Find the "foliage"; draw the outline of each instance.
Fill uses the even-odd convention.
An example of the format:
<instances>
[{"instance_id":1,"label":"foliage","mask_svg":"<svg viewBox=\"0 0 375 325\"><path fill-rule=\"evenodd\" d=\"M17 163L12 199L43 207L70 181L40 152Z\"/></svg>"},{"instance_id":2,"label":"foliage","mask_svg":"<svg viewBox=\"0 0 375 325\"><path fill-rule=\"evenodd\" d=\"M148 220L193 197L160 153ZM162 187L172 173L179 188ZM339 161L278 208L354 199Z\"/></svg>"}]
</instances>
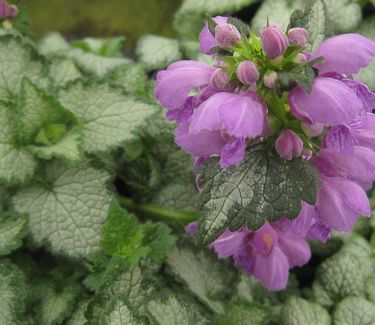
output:
<instances>
[{"instance_id":1,"label":"foliage","mask_svg":"<svg viewBox=\"0 0 375 325\"><path fill-rule=\"evenodd\" d=\"M193 161L175 145L173 138L174 124L167 122L153 95L154 72L181 58L207 60L199 51L196 35L204 24L203 15L227 14L242 9L241 15L257 6L250 0L222 1L185 0L173 20L180 39L148 35L140 39L133 58L123 56L124 37L86 38L69 42L59 33L51 33L36 44L24 34L28 26L24 16L0 32L0 324L126 324L137 325L224 324L283 325L306 324L362 325L375 323L374 230L366 220L354 234L343 236L334 235L325 248L312 241L313 259L310 264L292 272L287 289L281 292L269 292L255 279L240 271L229 261L220 260L210 249L183 234L183 226L198 218L198 208L207 218L199 223L199 239L207 245L227 228L236 229L245 222L253 230L268 220L276 220L282 213L294 217L300 209L300 200L314 203L316 179L308 166L296 160L282 161L272 154L266 156L260 151L249 152L246 163L227 170L218 169L215 157L200 168L202 193L198 195L192 167ZM374 16L361 21L360 3L356 1L317 1L304 12L302 1L265 0L247 21L252 20L253 30L259 29L266 16L284 26L304 26L314 31L309 42L314 49L328 34L358 30L373 39ZM371 66L359 76L374 88L374 74ZM303 83L298 71L290 79ZM290 23L289 16L295 8L302 10L294 14ZM275 175L276 183L269 182L269 174ZM293 184L297 192L282 184ZM250 211L258 211L256 221ZM245 186L254 188L252 193L247 192ZM312 71L306 68L307 80Z\"/></svg>"}]
</instances>

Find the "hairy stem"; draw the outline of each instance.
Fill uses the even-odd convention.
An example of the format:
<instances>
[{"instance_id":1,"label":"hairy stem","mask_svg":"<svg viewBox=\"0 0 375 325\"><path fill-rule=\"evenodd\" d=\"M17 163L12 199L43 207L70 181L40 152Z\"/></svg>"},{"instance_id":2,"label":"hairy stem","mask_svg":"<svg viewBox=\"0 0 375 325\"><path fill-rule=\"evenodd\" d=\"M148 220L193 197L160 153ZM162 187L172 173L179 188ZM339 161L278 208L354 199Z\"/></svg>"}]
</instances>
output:
<instances>
[{"instance_id":1,"label":"hairy stem","mask_svg":"<svg viewBox=\"0 0 375 325\"><path fill-rule=\"evenodd\" d=\"M187 224L198 219L199 215L195 212L185 211L176 210L167 208L152 204L138 204L134 202L131 198L125 197L119 197L118 199L120 204L125 208L140 215L156 221L163 221L168 223L172 222L177 223Z\"/></svg>"}]
</instances>

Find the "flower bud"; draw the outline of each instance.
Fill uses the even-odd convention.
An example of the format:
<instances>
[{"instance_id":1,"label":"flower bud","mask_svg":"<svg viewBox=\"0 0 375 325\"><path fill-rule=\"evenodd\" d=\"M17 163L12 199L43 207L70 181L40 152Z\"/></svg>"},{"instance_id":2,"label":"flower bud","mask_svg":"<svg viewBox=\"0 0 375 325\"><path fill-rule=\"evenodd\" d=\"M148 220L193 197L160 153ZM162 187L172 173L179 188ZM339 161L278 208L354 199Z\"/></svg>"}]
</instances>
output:
<instances>
[{"instance_id":1,"label":"flower bud","mask_svg":"<svg viewBox=\"0 0 375 325\"><path fill-rule=\"evenodd\" d=\"M299 137L299 136L292 131L290 130L285 130L281 132L276 141L275 146L276 151L281 157L285 159L290 160L294 157L298 157L301 155L303 148L303 142Z\"/></svg>"},{"instance_id":2,"label":"flower bud","mask_svg":"<svg viewBox=\"0 0 375 325\"><path fill-rule=\"evenodd\" d=\"M215 70L210 79L210 83L209 81L211 87L221 90L227 90L232 88L232 86L230 82L230 74L224 70L218 69L216 70Z\"/></svg>"},{"instance_id":3,"label":"flower bud","mask_svg":"<svg viewBox=\"0 0 375 325\"><path fill-rule=\"evenodd\" d=\"M301 127L304 133L309 137L314 137L318 136L323 132L324 126L324 125L317 122L316 123L310 124L305 123L301 123Z\"/></svg>"},{"instance_id":4,"label":"flower bud","mask_svg":"<svg viewBox=\"0 0 375 325\"><path fill-rule=\"evenodd\" d=\"M261 36L262 46L265 53L271 60L277 57L282 55L288 47L289 43L287 36L276 26L269 26L271 27L266 27L262 29Z\"/></svg>"},{"instance_id":5,"label":"flower bud","mask_svg":"<svg viewBox=\"0 0 375 325\"><path fill-rule=\"evenodd\" d=\"M308 39L308 34L307 30L303 28L297 27L298 28L293 28L288 31L288 39L290 44L299 46L301 48L305 47L307 43Z\"/></svg>"},{"instance_id":6,"label":"flower bud","mask_svg":"<svg viewBox=\"0 0 375 325\"><path fill-rule=\"evenodd\" d=\"M299 53L293 58L293 62L297 63L298 64L306 63L307 62L307 58L304 54L300 53Z\"/></svg>"},{"instance_id":7,"label":"flower bud","mask_svg":"<svg viewBox=\"0 0 375 325\"><path fill-rule=\"evenodd\" d=\"M256 83L256 82L259 78L259 72L256 66L253 62L249 61L242 61L237 68L237 76L240 81L244 84L249 85Z\"/></svg>"},{"instance_id":8,"label":"flower bud","mask_svg":"<svg viewBox=\"0 0 375 325\"><path fill-rule=\"evenodd\" d=\"M223 47L228 47L233 46L234 42L239 42L241 39L241 35L240 33L234 25L226 23L222 24L218 24L215 29L215 38L218 44Z\"/></svg>"},{"instance_id":9,"label":"flower bud","mask_svg":"<svg viewBox=\"0 0 375 325\"><path fill-rule=\"evenodd\" d=\"M9 18L15 18L18 14L19 12L18 8L14 5L9 5L7 2L0 0L0 19Z\"/></svg>"},{"instance_id":10,"label":"flower bud","mask_svg":"<svg viewBox=\"0 0 375 325\"><path fill-rule=\"evenodd\" d=\"M263 82L266 87L271 89L275 87L276 85L277 77L277 73L274 71L269 71L264 75Z\"/></svg>"}]
</instances>

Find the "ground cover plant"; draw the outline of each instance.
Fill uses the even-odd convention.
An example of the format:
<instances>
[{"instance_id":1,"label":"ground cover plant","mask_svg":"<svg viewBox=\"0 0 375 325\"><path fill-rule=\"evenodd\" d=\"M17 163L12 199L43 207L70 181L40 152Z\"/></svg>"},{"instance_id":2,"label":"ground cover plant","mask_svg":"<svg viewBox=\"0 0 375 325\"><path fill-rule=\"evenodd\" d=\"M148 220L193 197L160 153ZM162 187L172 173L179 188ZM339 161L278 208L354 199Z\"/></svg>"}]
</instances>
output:
<instances>
[{"instance_id":1,"label":"ground cover plant","mask_svg":"<svg viewBox=\"0 0 375 325\"><path fill-rule=\"evenodd\" d=\"M176 39L147 34L138 40L134 57L125 57L121 51L126 40L121 36L67 40L59 32L52 32L34 42L24 7L0 1L0 232L0 324L128 324L132 325L223 324L307 324L362 325L375 323L374 221L371 217L372 182L375 178L373 111L375 104L375 61L374 6L370 3L357 1L317 1L184 0L174 19Z\"/></svg>"}]
</instances>

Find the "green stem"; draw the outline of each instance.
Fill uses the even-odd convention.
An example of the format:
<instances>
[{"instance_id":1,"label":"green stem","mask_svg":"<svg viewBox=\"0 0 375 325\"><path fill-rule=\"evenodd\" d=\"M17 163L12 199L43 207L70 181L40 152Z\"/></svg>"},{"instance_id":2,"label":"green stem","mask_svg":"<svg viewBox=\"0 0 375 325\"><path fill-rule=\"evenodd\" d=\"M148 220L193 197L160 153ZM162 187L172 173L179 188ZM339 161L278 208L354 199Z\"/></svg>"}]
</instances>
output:
<instances>
[{"instance_id":1,"label":"green stem","mask_svg":"<svg viewBox=\"0 0 375 325\"><path fill-rule=\"evenodd\" d=\"M268 107L273 114L280 122L284 123L285 121L286 112L282 98L280 98L273 90L271 91L267 91L266 98L266 102Z\"/></svg>"},{"instance_id":2,"label":"green stem","mask_svg":"<svg viewBox=\"0 0 375 325\"><path fill-rule=\"evenodd\" d=\"M181 211L167 208L152 204L138 204L134 202L131 198L125 197L119 197L118 199L121 206L122 206L130 211L137 213L150 219L158 221L171 222L177 222L187 224L198 219L199 215L195 212Z\"/></svg>"}]
</instances>

